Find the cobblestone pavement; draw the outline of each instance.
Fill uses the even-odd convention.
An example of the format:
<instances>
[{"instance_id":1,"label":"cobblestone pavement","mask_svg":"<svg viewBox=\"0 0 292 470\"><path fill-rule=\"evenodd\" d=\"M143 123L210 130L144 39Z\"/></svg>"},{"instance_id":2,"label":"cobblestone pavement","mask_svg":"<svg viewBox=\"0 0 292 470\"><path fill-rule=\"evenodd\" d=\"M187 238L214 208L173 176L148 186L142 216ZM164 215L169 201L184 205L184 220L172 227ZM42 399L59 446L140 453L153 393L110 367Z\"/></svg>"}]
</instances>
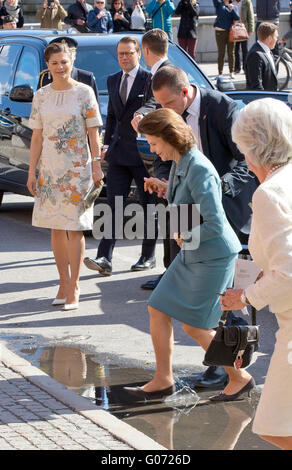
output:
<instances>
[{"instance_id":1,"label":"cobblestone pavement","mask_svg":"<svg viewBox=\"0 0 292 470\"><path fill-rule=\"evenodd\" d=\"M71 409L38 387L31 383L22 376L8 368L0 361L0 450L130 450L134 449L122 442L105 430Z\"/></svg>"}]
</instances>

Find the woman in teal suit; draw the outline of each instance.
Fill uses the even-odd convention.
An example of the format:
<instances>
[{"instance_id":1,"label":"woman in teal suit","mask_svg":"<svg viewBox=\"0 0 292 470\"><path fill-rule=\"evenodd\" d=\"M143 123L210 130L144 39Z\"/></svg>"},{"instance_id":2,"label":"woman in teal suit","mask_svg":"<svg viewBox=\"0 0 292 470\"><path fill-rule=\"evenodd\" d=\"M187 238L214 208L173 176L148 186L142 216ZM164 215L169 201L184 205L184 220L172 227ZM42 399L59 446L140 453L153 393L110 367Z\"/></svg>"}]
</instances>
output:
<instances>
[{"instance_id":1,"label":"woman in teal suit","mask_svg":"<svg viewBox=\"0 0 292 470\"><path fill-rule=\"evenodd\" d=\"M145 135L150 145L151 151L159 155L163 161L173 160L168 184L155 178L145 178L145 191L167 194L168 203L172 205L193 204L200 204L201 225L187 227L192 231L179 234L176 238L182 249L170 266L148 300L148 308L150 315L150 330L156 358L156 372L153 379L142 387L126 387L127 392L142 398L161 398L174 392L175 388L172 369L173 331L171 318L174 318L182 322L184 331L206 350L215 334L214 328L218 326L218 321L221 316L218 293L223 292L233 284L235 260L242 247L226 218L222 204L221 181L212 163L198 150L192 130L177 113L169 109L161 108L147 115L139 122L139 132ZM243 369L225 368L229 376L229 381L224 391L224 395L236 396L252 382L251 376Z\"/></svg>"}]
</instances>

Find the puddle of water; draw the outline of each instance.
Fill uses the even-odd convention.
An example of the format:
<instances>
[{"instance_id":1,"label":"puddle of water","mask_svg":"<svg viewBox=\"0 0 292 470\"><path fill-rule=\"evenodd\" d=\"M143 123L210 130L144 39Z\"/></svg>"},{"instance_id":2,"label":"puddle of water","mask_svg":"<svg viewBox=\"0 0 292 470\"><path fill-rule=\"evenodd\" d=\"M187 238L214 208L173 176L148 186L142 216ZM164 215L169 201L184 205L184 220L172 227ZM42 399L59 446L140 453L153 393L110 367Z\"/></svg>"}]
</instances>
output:
<instances>
[{"instance_id":1,"label":"puddle of water","mask_svg":"<svg viewBox=\"0 0 292 470\"><path fill-rule=\"evenodd\" d=\"M264 450L276 448L261 440L257 435L251 433L251 423L254 413L256 403L245 400L235 402L216 404L210 402L208 398L216 392L210 390L203 392L194 392L193 385L195 378L186 370L176 371L176 382L178 392L164 401L159 400L141 401L127 393L122 387L142 385L153 377L153 371L142 369L122 367L114 364L109 364L101 361L98 355L86 353L79 345L58 345L46 347L38 344L37 337L31 336L5 336L10 348L55 379L80 395L85 397L152 438L168 449L175 450Z\"/></svg>"}]
</instances>

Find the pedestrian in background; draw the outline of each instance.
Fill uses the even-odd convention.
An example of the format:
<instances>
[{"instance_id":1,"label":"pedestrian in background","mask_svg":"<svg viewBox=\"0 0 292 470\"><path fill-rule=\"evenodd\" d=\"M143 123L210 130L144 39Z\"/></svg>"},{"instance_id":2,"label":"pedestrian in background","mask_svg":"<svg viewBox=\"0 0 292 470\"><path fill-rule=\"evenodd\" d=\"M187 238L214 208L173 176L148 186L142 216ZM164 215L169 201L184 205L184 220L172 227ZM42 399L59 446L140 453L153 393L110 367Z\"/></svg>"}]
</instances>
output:
<instances>
[{"instance_id":1,"label":"pedestrian in background","mask_svg":"<svg viewBox=\"0 0 292 470\"><path fill-rule=\"evenodd\" d=\"M24 18L23 11L20 5L19 4L18 0L4 0L0 9L0 25L4 24L3 23L3 20L5 16L10 16L14 19L17 28L22 28L24 24Z\"/></svg>"},{"instance_id":2,"label":"pedestrian in background","mask_svg":"<svg viewBox=\"0 0 292 470\"><path fill-rule=\"evenodd\" d=\"M38 227L50 228L52 246L59 275L59 290L52 304L56 306L64 305L63 310L77 309L79 305L79 278L84 255L85 245L83 230L92 230L93 216L93 207L84 210L83 199L93 182L98 186L103 178L100 162L100 149L98 128L103 124L95 96L91 87L72 79L73 56L66 43L50 43L45 50L45 61L53 79L52 83L39 89L34 96L29 124L33 131L31 142L29 172L27 186L31 194L35 197L32 224ZM36 169L39 162L38 180L36 178Z\"/></svg>"},{"instance_id":3,"label":"pedestrian in background","mask_svg":"<svg viewBox=\"0 0 292 470\"><path fill-rule=\"evenodd\" d=\"M181 16L177 37L179 45L194 59L197 45L197 32L199 13L200 8L199 3L195 0L180 0L180 1L175 11L176 16Z\"/></svg>"},{"instance_id":4,"label":"pedestrian in background","mask_svg":"<svg viewBox=\"0 0 292 470\"><path fill-rule=\"evenodd\" d=\"M62 30L62 22L67 15L66 11L60 4L59 0L49 1L51 0L45 0L43 6L38 10L36 14L36 18L41 21L41 28L57 29Z\"/></svg>"},{"instance_id":5,"label":"pedestrian in background","mask_svg":"<svg viewBox=\"0 0 292 470\"><path fill-rule=\"evenodd\" d=\"M274 57L272 51L274 48L278 38L278 28L275 24L268 22L262 22L258 29L258 39L248 52L246 64L246 82L248 90L258 90L277 91L278 86L277 73Z\"/></svg>"},{"instance_id":6,"label":"pedestrian in background","mask_svg":"<svg viewBox=\"0 0 292 470\"><path fill-rule=\"evenodd\" d=\"M233 5L232 0L213 0L214 7L216 8L216 14L217 16L214 24L216 40L218 51L218 72L219 78L223 72L225 53L227 47L228 60L230 76L231 79L235 79L233 74L234 70L235 54L235 43L230 41L229 40L229 31L234 21L236 21L240 19L237 9L237 7Z\"/></svg>"},{"instance_id":7,"label":"pedestrian in background","mask_svg":"<svg viewBox=\"0 0 292 470\"><path fill-rule=\"evenodd\" d=\"M257 34L258 29L259 25L263 22L270 22L274 24L279 27L280 22L280 18L281 4L280 0L256 0L256 11L257 19L255 31L256 36L256 40L258 39ZM272 52L275 56L279 56L279 50L277 42Z\"/></svg>"},{"instance_id":8,"label":"pedestrian in background","mask_svg":"<svg viewBox=\"0 0 292 470\"><path fill-rule=\"evenodd\" d=\"M68 15L64 19L64 23L68 24L73 27L77 29L81 33L86 33L91 32L87 22L88 14L92 9L92 6L84 0L76 0L76 2L70 5L67 11Z\"/></svg>"},{"instance_id":9,"label":"pedestrian in background","mask_svg":"<svg viewBox=\"0 0 292 470\"><path fill-rule=\"evenodd\" d=\"M126 31L130 30L130 25L131 17L129 13L125 8L123 0L112 0L110 12L113 22L113 31L116 32Z\"/></svg>"},{"instance_id":10,"label":"pedestrian in background","mask_svg":"<svg viewBox=\"0 0 292 470\"><path fill-rule=\"evenodd\" d=\"M94 8L89 12L88 17L88 24L91 32L106 34L113 32L113 21L110 12L106 10L105 5L105 0L94 0Z\"/></svg>"},{"instance_id":11,"label":"pedestrian in background","mask_svg":"<svg viewBox=\"0 0 292 470\"><path fill-rule=\"evenodd\" d=\"M16 29L16 24L15 20L12 16L8 15L4 17L3 18L3 29L7 30Z\"/></svg>"},{"instance_id":12,"label":"pedestrian in background","mask_svg":"<svg viewBox=\"0 0 292 470\"><path fill-rule=\"evenodd\" d=\"M249 37L253 34L255 28L254 15L254 11L253 6L251 0L235 0L235 5L237 6L240 19L245 26L248 33ZM241 65L240 50L241 48L242 56L242 67L245 72L246 66L246 59L248 51L248 40L240 41L236 42L235 47L235 73L240 73L241 69Z\"/></svg>"},{"instance_id":13,"label":"pedestrian in background","mask_svg":"<svg viewBox=\"0 0 292 470\"><path fill-rule=\"evenodd\" d=\"M232 137L244 155L249 167L259 179L260 185L253 195L252 203L253 211L252 225L249 240L249 249L254 261L262 270L262 275L255 284L250 285L244 290L228 290L221 300L223 310L241 309L249 303L259 311L268 305L271 312L275 314L279 327L276 336L276 343L253 424L253 431L269 442L285 450L292 450L292 356L291 351L292 341L292 194L291 190L292 170L292 112L285 103L269 98L254 101L242 109L232 129Z\"/></svg>"},{"instance_id":14,"label":"pedestrian in background","mask_svg":"<svg viewBox=\"0 0 292 470\"><path fill-rule=\"evenodd\" d=\"M172 28L171 17L175 10L175 6L171 0L151 0L146 7L146 11L152 19L152 27L161 29L167 33L170 40L173 40L173 35Z\"/></svg>"}]
</instances>

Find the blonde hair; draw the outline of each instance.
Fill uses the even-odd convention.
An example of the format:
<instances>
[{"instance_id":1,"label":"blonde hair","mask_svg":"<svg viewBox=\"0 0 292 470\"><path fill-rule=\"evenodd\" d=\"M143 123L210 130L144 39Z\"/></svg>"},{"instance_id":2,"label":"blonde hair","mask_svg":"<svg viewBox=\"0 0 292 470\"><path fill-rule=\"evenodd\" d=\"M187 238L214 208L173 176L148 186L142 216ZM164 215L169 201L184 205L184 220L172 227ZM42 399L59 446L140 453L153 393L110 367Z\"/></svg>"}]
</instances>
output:
<instances>
[{"instance_id":1,"label":"blonde hair","mask_svg":"<svg viewBox=\"0 0 292 470\"><path fill-rule=\"evenodd\" d=\"M278 164L285 164L292 160L292 112L286 104L278 100L270 98L255 100L242 109L232 127L232 139L237 145L240 151L248 157L255 166L260 166L268 169Z\"/></svg>"},{"instance_id":2,"label":"blonde hair","mask_svg":"<svg viewBox=\"0 0 292 470\"><path fill-rule=\"evenodd\" d=\"M160 108L148 114L139 122L138 129L139 133L146 134L162 138L162 139L168 143L178 151L180 155L182 155L189 151L197 142L190 126L185 123L182 117L172 110L167 108Z\"/></svg>"}]
</instances>

